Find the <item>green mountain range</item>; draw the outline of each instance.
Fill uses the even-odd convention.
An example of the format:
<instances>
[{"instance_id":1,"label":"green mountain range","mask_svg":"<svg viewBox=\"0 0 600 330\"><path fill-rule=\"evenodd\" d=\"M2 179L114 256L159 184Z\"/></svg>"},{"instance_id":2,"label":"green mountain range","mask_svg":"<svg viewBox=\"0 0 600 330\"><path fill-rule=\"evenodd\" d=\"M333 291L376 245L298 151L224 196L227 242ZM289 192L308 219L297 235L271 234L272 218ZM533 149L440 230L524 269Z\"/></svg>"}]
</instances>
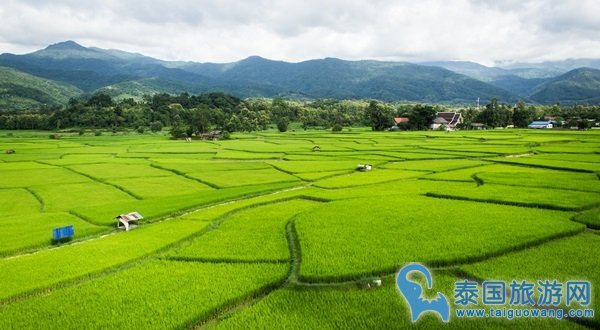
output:
<instances>
[{"instance_id":1,"label":"green mountain range","mask_svg":"<svg viewBox=\"0 0 600 330\"><path fill-rule=\"evenodd\" d=\"M547 82L535 90L530 97L534 101L544 104L553 104L557 103L566 104L582 103L595 104L600 104L600 70L588 68L581 68L570 71Z\"/></svg>"},{"instance_id":2,"label":"green mountain range","mask_svg":"<svg viewBox=\"0 0 600 330\"><path fill-rule=\"evenodd\" d=\"M72 41L68 41L48 46L44 49L26 55L0 54L0 66L11 68L12 76L4 72L0 81L3 93L1 101L5 109L22 109L48 104L63 103L71 97L84 93L104 92L116 98L140 98L145 94L164 92L173 94L184 92L195 93L218 91L229 93L239 97L264 97L362 99L398 100L435 103L472 104L478 99L487 100L495 97L504 102L514 102L519 99L544 103L554 100L550 95L559 95L558 99L568 99L572 102L596 102L594 85L579 80L588 79L581 75L566 75L560 84L553 80L569 66L554 63L545 70L543 66L499 68L486 67L473 62L434 62L418 64L404 62L352 61L330 58L293 63L270 60L255 56L231 63L168 62L135 53L84 47ZM563 87L571 96L561 94ZM19 79L18 75L25 76L29 79Z\"/></svg>"},{"instance_id":3,"label":"green mountain range","mask_svg":"<svg viewBox=\"0 0 600 330\"><path fill-rule=\"evenodd\" d=\"M19 110L36 109L45 106L58 105L67 103L70 98L75 97L81 94L82 90L67 84L34 76L11 68L0 66L0 111L5 110Z\"/></svg>"}]
</instances>

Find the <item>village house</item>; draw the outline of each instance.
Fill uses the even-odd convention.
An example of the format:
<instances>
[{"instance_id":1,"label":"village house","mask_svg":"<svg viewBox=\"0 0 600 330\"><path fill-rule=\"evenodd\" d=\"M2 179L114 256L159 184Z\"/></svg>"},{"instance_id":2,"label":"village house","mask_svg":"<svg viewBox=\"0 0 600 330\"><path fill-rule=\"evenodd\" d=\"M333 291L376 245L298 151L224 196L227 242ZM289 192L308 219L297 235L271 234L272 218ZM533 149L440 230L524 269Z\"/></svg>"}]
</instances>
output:
<instances>
[{"instance_id":1,"label":"village house","mask_svg":"<svg viewBox=\"0 0 600 330\"><path fill-rule=\"evenodd\" d=\"M400 124L405 123L405 124L409 122L411 120L407 117L396 117L398 118L394 118L394 121L396 125Z\"/></svg>"},{"instance_id":2,"label":"village house","mask_svg":"<svg viewBox=\"0 0 600 330\"><path fill-rule=\"evenodd\" d=\"M547 128L549 129L553 128L553 127L555 123L554 121L534 121L528 125L528 128L541 129Z\"/></svg>"},{"instance_id":3,"label":"village house","mask_svg":"<svg viewBox=\"0 0 600 330\"><path fill-rule=\"evenodd\" d=\"M461 113L457 112L438 112L435 119L434 119L433 123L430 127L431 129L436 130L443 126L447 130L452 130L456 129L458 125L463 123L463 118Z\"/></svg>"},{"instance_id":4,"label":"village house","mask_svg":"<svg viewBox=\"0 0 600 330\"><path fill-rule=\"evenodd\" d=\"M391 128L391 130L397 130L406 129L408 128L408 124L410 120L408 117L395 117L397 118L393 118L394 122L394 124Z\"/></svg>"}]
</instances>

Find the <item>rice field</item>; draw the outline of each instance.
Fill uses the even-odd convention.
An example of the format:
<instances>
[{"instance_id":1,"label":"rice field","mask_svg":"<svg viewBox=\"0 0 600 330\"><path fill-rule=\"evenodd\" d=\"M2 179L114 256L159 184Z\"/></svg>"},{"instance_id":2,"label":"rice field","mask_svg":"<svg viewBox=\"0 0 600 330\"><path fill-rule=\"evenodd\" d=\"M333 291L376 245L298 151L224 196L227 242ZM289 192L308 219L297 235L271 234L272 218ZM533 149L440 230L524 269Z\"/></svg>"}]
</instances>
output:
<instances>
[{"instance_id":1,"label":"rice field","mask_svg":"<svg viewBox=\"0 0 600 330\"><path fill-rule=\"evenodd\" d=\"M231 141L173 141L160 134L108 134L93 136L64 134L60 140L48 139L48 132L0 132L0 329L136 329L209 328L390 329L412 327L407 304L394 284L395 272L411 261L428 265L434 275L434 287L426 295L439 291L452 298L453 283L466 279L590 280L595 316L584 320L564 319L518 319L512 320L451 318L448 328L597 328L600 275L600 132L532 131L527 130L431 132L373 132L358 128L340 133L318 130L233 134ZM133 230L116 229L116 215L136 211L145 216ZM75 234L71 242L52 243L52 229L72 224ZM435 329L443 324L435 314L425 314L416 326ZM356 171L357 164L372 164L372 171ZM374 279L383 279L380 287L365 286Z\"/></svg>"}]
</instances>

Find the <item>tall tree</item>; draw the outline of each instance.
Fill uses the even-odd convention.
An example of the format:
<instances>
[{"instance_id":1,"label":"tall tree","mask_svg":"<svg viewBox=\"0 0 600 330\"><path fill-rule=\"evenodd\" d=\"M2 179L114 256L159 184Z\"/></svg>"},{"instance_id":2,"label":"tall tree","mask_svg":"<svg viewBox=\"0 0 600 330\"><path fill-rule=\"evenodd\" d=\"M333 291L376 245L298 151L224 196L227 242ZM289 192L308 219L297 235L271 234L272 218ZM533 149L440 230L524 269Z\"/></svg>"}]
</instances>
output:
<instances>
[{"instance_id":1,"label":"tall tree","mask_svg":"<svg viewBox=\"0 0 600 330\"><path fill-rule=\"evenodd\" d=\"M425 105L417 104L413 108L409 115L409 121L408 125L410 129L417 130L421 130L428 129L433 122L437 114L437 110L433 106L429 105Z\"/></svg>"},{"instance_id":2,"label":"tall tree","mask_svg":"<svg viewBox=\"0 0 600 330\"><path fill-rule=\"evenodd\" d=\"M480 113L479 120L485 124L490 127L505 127L510 124L512 115L510 111L505 104L499 104L496 98L492 98L489 104L487 104L485 109Z\"/></svg>"},{"instance_id":3,"label":"tall tree","mask_svg":"<svg viewBox=\"0 0 600 330\"><path fill-rule=\"evenodd\" d=\"M370 101L369 105L366 111L366 116L371 126L372 130L377 131L382 131L387 128L391 127L393 117L391 111L376 101Z\"/></svg>"},{"instance_id":4,"label":"tall tree","mask_svg":"<svg viewBox=\"0 0 600 330\"><path fill-rule=\"evenodd\" d=\"M525 103L521 99L516 105L513 110L512 119L513 124L517 127L523 127L521 128L527 127L529 123L535 119L536 113L534 107L527 107Z\"/></svg>"}]
</instances>

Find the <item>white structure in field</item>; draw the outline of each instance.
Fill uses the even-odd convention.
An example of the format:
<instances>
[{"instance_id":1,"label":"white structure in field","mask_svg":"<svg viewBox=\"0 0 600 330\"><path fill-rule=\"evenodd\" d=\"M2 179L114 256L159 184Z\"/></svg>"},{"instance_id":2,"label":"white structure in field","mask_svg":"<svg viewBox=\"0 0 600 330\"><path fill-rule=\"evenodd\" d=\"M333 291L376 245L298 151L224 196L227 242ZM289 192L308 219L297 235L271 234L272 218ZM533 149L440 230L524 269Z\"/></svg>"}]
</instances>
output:
<instances>
[{"instance_id":1,"label":"white structure in field","mask_svg":"<svg viewBox=\"0 0 600 330\"><path fill-rule=\"evenodd\" d=\"M132 222L137 221L143 219L143 217L140 213L136 212L130 212L132 213L122 214L116 217L117 221L117 228L124 228L127 232L132 226Z\"/></svg>"},{"instance_id":2,"label":"white structure in field","mask_svg":"<svg viewBox=\"0 0 600 330\"><path fill-rule=\"evenodd\" d=\"M370 171L372 168L373 167L369 164L358 164L357 166L357 170L360 171L367 172L365 171Z\"/></svg>"}]
</instances>

